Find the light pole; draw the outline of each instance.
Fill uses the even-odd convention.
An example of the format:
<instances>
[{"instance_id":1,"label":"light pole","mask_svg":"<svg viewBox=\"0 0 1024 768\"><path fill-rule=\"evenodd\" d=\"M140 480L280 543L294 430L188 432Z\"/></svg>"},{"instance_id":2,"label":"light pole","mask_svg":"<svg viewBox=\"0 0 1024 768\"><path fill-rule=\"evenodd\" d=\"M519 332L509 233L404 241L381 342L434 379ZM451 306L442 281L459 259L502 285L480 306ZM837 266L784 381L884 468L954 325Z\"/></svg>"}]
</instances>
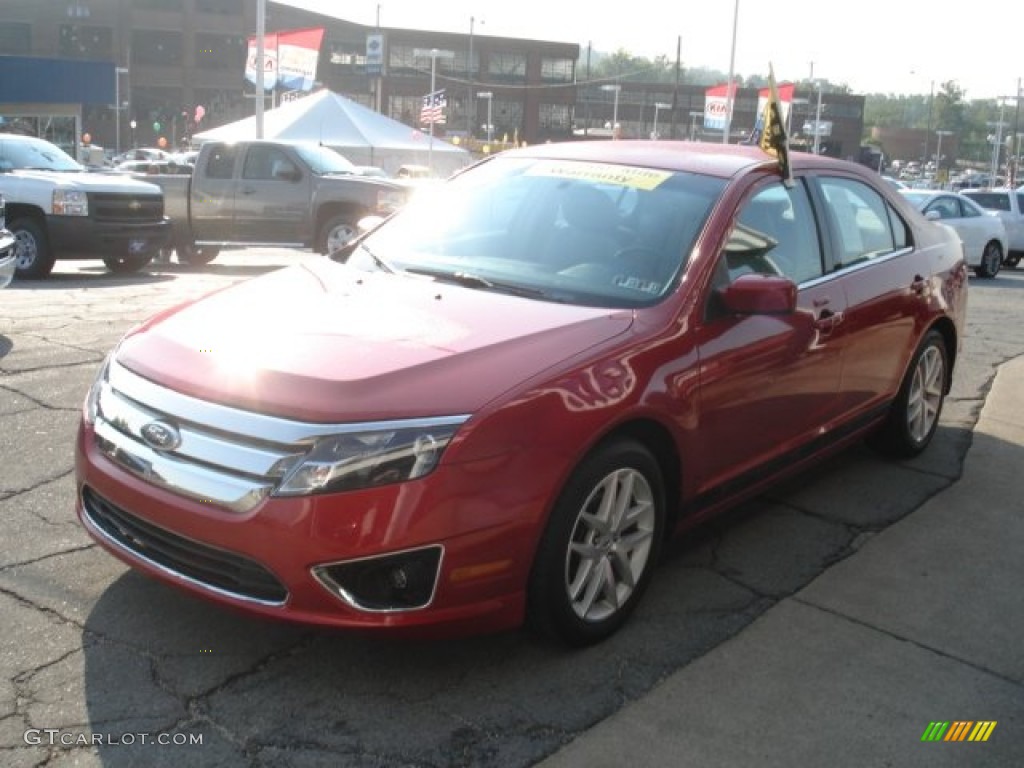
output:
<instances>
[{"instance_id":1,"label":"light pole","mask_svg":"<svg viewBox=\"0 0 1024 768\"><path fill-rule=\"evenodd\" d=\"M999 98L1000 110L999 120L996 125L997 131L993 141L993 149L990 173L990 181L989 186L996 186L996 180L998 172L1000 150L1003 142L1002 133L1004 126L1005 128L1004 117L1005 103L1003 98Z\"/></svg>"},{"instance_id":2,"label":"light pole","mask_svg":"<svg viewBox=\"0 0 1024 768\"><path fill-rule=\"evenodd\" d=\"M431 61L431 70L429 94L432 99L435 92L436 82L436 62L437 58L453 58L455 54L451 51L434 49L414 49L414 57L423 58L429 57ZM432 115L429 124L428 167L432 174L432 154L434 131L434 119Z\"/></svg>"},{"instance_id":3,"label":"light pole","mask_svg":"<svg viewBox=\"0 0 1024 768\"><path fill-rule=\"evenodd\" d=\"M115 113L115 155L120 154L120 139L121 113L124 108L121 102L120 91L120 78L122 74L127 74L130 70L125 67L115 67L115 103L114 107Z\"/></svg>"},{"instance_id":4,"label":"light pole","mask_svg":"<svg viewBox=\"0 0 1024 768\"><path fill-rule=\"evenodd\" d=\"M613 104L613 114L612 123L613 137L615 137L615 132L618 126L618 112L619 94L621 90L621 85L616 83L617 84L605 84L601 86L601 91L610 91L614 93Z\"/></svg>"},{"instance_id":5,"label":"light pole","mask_svg":"<svg viewBox=\"0 0 1024 768\"><path fill-rule=\"evenodd\" d=\"M689 111L690 121L690 132L689 136L691 141L696 140L696 122L699 117L703 117L704 112L698 111Z\"/></svg>"},{"instance_id":6,"label":"light pole","mask_svg":"<svg viewBox=\"0 0 1024 768\"><path fill-rule=\"evenodd\" d=\"M651 138L655 140L659 139L658 132L658 115L660 109L670 109L672 105L659 102L655 102L654 105L655 109L652 133L651 134Z\"/></svg>"},{"instance_id":7,"label":"light pole","mask_svg":"<svg viewBox=\"0 0 1024 768\"><path fill-rule=\"evenodd\" d=\"M137 121L133 118L129 123L131 131L131 137L132 149L136 149L136 136L135 132L137 127Z\"/></svg>"},{"instance_id":8,"label":"light pole","mask_svg":"<svg viewBox=\"0 0 1024 768\"><path fill-rule=\"evenodd\" d=\"M941 149L943 136L948 136L953 135L953 131L943 130L936 130L935 132L937 136L936 163L936 177L940 176L942 157Z\"/></svg>"},{"instance_id":9,"label":"light pole","mask_svg":"<svg viewBox=\"0 0 1024 768\"><path fill-rule=\"evenodd\" d=\"M727 95L726 112L722 143L727 145L729 142L734 102L735 100L735 84L734 80L735 72L735 61L739 8L739 0L735 0L729 73L729 78L727 88Z\"/></svg>"},{"instance_id":10,"label":"light pole","mask_svg":"<svg viewBox=\"0 0 1024 768\"><path fill-rule=\"evenodd\" d=\"M470 27L468 47L467 74L467 104L466 127L466 136L467 142L472 136L472 127L476 117L473 108L473 87L474 83L473 54L474 30L476 21L475 16L470 16ZM480 24L485 24L484 20L480 20Z\"/></svg>"},{"instance_id":11,"label":"light pole","mask_svg":"<svg viewBox=\"0 0 1024 768\"><path fill-rule=\"evenodd\" d=\"M816 114L814 128L813 154L819 155L821 127L822 97L822 93L821 80L816 81L817 89L817 99Z\"/></svg>"},{"instance_id":12,"label":"light pole","mask_svg":"<svg viewBox=\"0 0 1024 768\"><path fill-rule=\"evenodd\" d=\"M487 111L486 134L488 145L492 140L492 129L493 131L492 118L493 92L487 91L483 92L479 92L475 95L480 99L486 99L488 104Z\"/></svg>"}]
</instances>

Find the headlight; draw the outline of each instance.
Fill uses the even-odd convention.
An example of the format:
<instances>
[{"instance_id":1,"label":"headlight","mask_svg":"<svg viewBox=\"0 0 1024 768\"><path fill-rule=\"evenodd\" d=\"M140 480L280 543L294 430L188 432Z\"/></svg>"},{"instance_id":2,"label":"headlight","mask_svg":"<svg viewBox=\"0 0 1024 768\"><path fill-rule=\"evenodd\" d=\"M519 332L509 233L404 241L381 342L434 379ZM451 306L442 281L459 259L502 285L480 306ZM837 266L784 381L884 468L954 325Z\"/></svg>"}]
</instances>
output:
<instances>
[{"instance_id":1,"label":"headlight","mask_svg":"<svg viewBox=\"0 0 1024 768\"><path fill-rule=\"evenodd\" d=\"M378 192L377 197L377 212L390 213L395 211L403 207L407 203L409 196L405 190L395 189L386 189Z\"/></svg>"},{"instance_id":2,"label":"headlight","mask_svg":"<svg viewBox=\"0 0 1024 768\"><path fill-rule=\"evenodd\" d=\"M444 450L467 416L391 423L387 428L370 429L321 438L299 464L286 475L274 495L287 496L344 491L407 481L424 476L436 467Z\"/></svg>"},{"instance_id":3,"label":"headlight","mask_svg":"<svg viewBox=\"0 0 1024 768\"><path fill-rule=\"evenodd\" d=\"M52 202L52 207L54 215L81 216L88 216L88 200L87 195L84 191L58 189L53 191Z\"/></svg>"},{"instance_id":4,"label":"headlight","mask_svg":"<svg viewBox=\"0 0 1024 768\"><path fill-rule=\"evenodd\" d=\"M110 362L112 354L106 357L103 362L96 377L87 394L83 408L83 415L86 422L91 425L94 424L99 414L99 401L103 388L107 381Z\"/></svg>"}]
</instances>

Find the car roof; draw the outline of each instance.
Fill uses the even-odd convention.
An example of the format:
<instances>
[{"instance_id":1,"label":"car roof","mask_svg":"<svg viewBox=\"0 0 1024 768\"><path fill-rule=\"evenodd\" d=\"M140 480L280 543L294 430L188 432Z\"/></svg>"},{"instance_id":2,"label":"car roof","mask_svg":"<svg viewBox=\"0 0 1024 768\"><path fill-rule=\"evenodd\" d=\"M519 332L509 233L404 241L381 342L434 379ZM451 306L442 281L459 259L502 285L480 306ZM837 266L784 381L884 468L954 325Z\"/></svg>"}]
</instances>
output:
<instances>
[{"instance_id":1,"label":"car roof","mask_svg":"<svg viewBox=\"0 0 1024 768\"><path fill-rule=\"evenodd\" d=\"M727 178L761 167L777 167L777 161L757 146L683 141L609 140L541 144L502 152L503 156L599 162L665 169L673 171L686 171ZM794 171L817 168L824 169L835 168L854 169L862 175L867 175L868 170L852 162L800 152L790 152L790 164Z\"/></svg>"}]
</instances>

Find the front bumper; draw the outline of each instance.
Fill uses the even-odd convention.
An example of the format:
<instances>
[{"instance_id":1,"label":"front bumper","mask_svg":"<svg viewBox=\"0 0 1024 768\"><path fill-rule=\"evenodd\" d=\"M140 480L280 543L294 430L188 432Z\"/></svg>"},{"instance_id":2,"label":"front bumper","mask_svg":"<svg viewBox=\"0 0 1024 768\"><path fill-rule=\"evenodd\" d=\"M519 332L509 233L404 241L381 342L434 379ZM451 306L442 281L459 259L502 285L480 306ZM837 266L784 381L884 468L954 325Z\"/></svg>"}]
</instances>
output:
<instances>
[{"instance_id":1,"label":"front bumper","mask_svg":"<svg viewBox=\"0 0 1024 768\"><path fill-rule=\"evenodd\" d=\"M520 521L536 517L536 510L500 507L493 502L493 488L483 482L475 488L456 483L440 469L420 480L360 491L293 498L269 497L244 515L151 485L108 459L97 446L90 426L83 422L77 441L77 514L90 535L110 552L136 569L194 594L249 613L307 624L352 628L464 633L502 630L521 625L525 609L525 585L536 540L534 527ZM384 608L344 592L333 577L362 563L388 565L410 553L427 555L417 565L435 568L425 604Z\"/></svg>"},{"instance_id":2,"label":"front bumper","mask_svg":"<svg viewBox=\"0 0 1024 768\"><path fill-rule=\"evenodd\" d=\"M48 216L47 229L51 247L63 257L95 258L105 256L116 256L152 254L167 246L171 231L169 221L165 218L159 221L131 222L102 222L86 217L64 216Z\"/></svg>"},{"instance_id":3,"label":"front bumper","mask_svg":"<svg viewBox=\"0 0 1024 768\"><path fill-rule=\"evenodd\" d=\"M0 232L0 289L7 287L12 282L16 269L16 255L15 251L16 239L13 233L3 228Z\"/></svg>"}]
</instances>

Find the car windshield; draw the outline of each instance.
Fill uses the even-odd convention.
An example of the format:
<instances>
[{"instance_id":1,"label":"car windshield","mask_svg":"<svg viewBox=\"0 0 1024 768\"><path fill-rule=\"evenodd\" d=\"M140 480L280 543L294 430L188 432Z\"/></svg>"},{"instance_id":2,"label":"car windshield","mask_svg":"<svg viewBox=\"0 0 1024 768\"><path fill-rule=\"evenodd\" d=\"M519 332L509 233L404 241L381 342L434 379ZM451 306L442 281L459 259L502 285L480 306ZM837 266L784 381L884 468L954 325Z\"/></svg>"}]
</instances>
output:
<instances>
[{"instance_id":1,"label":"car windshield","mask_svg":"<svg viewBox=\"0 0 1024 768\"><path fill-rule=\"evenodd\" d=\"M0 140L0 170L31 169L57 171L81 171L85 169L58 147L46 141L32 138L20 138L16 140Z\"/></svg>"},{"instance_id":2,"label":"car windshield","mask_svg":"<svg viewBox=\"0 0 1024 768\"><path fill-rule=\"evenodd\" d=\"M724 180L700 175L610 164L543 159L495 157L419 196L353 248L347 262L362 268L379 268L383 264L398 271L466 285L553 301L593 306L638 307L655 303L668 292L681 272L713 205L725 186Z\"/></svg>"},{"instance_id":3,"label":"car windshield","mask_svg":"<svg viewBox=\"0 0 1024 768\"><path fill-rule=\"evenodd\" d=\"M355 165L332 148L323 145L313 146L295 144L295 150L310 167L314 173L321 175L330 174L357 174L358 170Z\"/></svg>"}]
</instances>

